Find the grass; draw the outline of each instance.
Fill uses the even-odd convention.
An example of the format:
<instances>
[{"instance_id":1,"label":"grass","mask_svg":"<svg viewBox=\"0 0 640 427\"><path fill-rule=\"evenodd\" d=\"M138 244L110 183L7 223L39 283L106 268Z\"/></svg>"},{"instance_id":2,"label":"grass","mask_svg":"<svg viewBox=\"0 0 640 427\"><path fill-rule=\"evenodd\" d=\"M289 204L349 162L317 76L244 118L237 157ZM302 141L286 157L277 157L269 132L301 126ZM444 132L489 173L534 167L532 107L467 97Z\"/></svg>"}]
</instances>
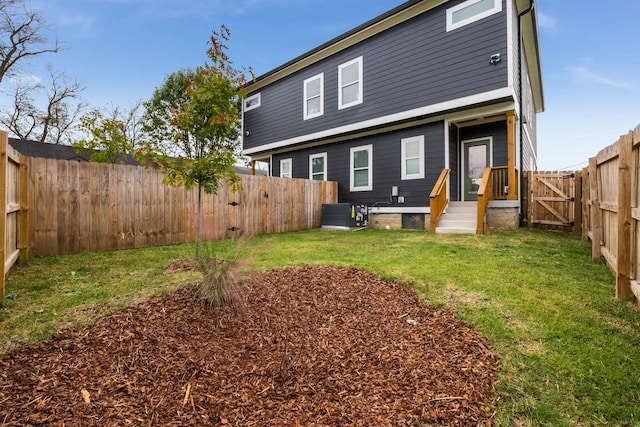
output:
<instances>
[{"instance_id":1,"label":"grass","mask_svg":"<svg viewBox=\"0 0 640 427\"><path fill-rule=\"evenodd\" d=\"M264 236L252 239L240 247L241 256L252 269L259 270L295 265L353 265L391 280L400 280L413 287L431 303L455 309L461 319L473 325L485 335L502 357L502 369L496 389L499 406L494 420L497 425L544 426L640 425L640 313L630 305L614 301L614 277L604 263L591 261L590 246L576 238L562 234L523 229L512 232L475 236L438 235L407 231L328 232L319 230ZM29 343L48 337L61 327L75 327L91 321L101 314L154 294L174 289L177 283L193 280L198 276L193 273L167 274L164 267L172 260L192 256L193 247L181 246L99 254L37 259L11 273L6 292L18 295L0 310L0 348L11 348L14 343ZM233 242L215 242L216 249L226 254L233 250Z\"/></svg>"},{"instance_id":2,"label":"grass","mask_svg":"<svg viewBox=\"0 0 640 427\"><path fill-rule=\"evenodd\" d=\"M123 307L145 298L173 289L182 282L193 281L197 276L193 273L166 274L165 268L172 260L190 257L193 252L193 246L172 246L131 251L113 252L44 258L34 258L25 266L19 265L11 271L6 284L6 294L16 296L14 300L6 299L0 309L0 353L9 351L19 344L28 344L49 338L61 328L77 328L98 318L103 314Z\"/></svg>"}]
</instances>

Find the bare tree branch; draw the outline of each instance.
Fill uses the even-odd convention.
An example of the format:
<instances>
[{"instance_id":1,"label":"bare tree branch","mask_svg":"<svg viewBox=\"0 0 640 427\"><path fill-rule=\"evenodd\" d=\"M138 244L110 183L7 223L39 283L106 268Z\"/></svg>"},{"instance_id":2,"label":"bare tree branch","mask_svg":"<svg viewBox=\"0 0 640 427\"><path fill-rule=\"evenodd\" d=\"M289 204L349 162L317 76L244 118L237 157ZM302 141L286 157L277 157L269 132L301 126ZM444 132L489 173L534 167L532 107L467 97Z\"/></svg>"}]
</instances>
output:
<instances>
[{"instance_id":1,"label":"bare tree branch","mask_svg":"<svg viewBox=\"0 0 640 427\"><path fill-rule=\"evenodd\" d=\"M134 151L141 146L144 136L142 120L142 116L144 112L144 104L142 100L139 100L129 107L126 107L110 105L102 109L101 113L104 118L121 124L121 132L130 144L133 151Z\"/></svg>"},{"instance_id":2,"label":"bare tree branch","mask_svg":"<svg viewBox=\"0 0 640 427\"><path fill-rule=\"evenodd\" d=\"M60 143L68 130L74 125L85 106L80 100L80 94L85 88L76 80L71 79L62 72L55 73L51 66L47 66L51 81L51 86L47 93L47 105L42 118L40 140L41 141ZM73 108L71 103L76 103Z\"/></svg>"},{"instance_id":3,"label":"bare tree branch","mask_svg":"<svg viewBox=\"0 0 640 427\"><path fill-rule=\"evenodd\" d=\"M24 85L16 86L15 90L12 95L12 104L5 108L0 108L0 124L21 139L31 139L34 130L40 121L39 118L40 114L35 104L32 94L44 89L40 84L28 84Z\"/></svg>"},{"instance_id":4,"label":"bare tree branch","mask_svg":"<svg viewBox=\"0 0 640 427\"><path fill-rule=\"evenodd\" d=\"M57 53L61 48L56 40L53 47L46 47L48 39L42 34L46 28L45 20L36 12L28 10L22 0L0 0L0 84L5 77L11 75L24 59L47 53Z\"/></svg>"},{"instance_id":5,"label":"bare tree branch","mask_svg":"<svg viewBox=\"0 0 640 427\"><path fill-rule=\"evenodd\" d=\"M13 93L13 104L6 108L0 106L0 124L4 126L13 134L22 139L30 139L44 142L57 143L72 142L72 132L86 106L80 99L80 94L85 88L77 81L69 78L63 73L56 73L50 65L48 68L51 85L48 90L41 84L18 84ZM38 108L37 98L44 99L41 103L45 108Z\"/></svg>"}]
</instances>

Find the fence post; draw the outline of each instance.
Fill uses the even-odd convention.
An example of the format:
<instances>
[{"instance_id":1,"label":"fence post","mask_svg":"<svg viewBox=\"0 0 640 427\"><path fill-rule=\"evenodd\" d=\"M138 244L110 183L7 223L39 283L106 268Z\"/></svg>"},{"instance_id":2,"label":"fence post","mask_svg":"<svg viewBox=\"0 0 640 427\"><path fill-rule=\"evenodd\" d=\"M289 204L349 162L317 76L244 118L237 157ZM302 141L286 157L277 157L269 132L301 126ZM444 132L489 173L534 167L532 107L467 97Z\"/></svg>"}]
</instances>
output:
<instances>
[{"instance_id":1,"label":"fence post","mask_svg":"<svg viewBox=\"0 0 640 427\"><path fill-rule=\"evenodd\" d=\"M518 200L519 196L518 182L516 172L516 163L515 159L516 155L515 144L516 135L515 124L515 112L510 110L507 114L507 128L508 162L508 180L509 192L507 196L507 200Z\"/></svg>"},{"instance_id":2,"label":"fence post","mask_svg":"<svg viewBox=\"0 0 640 427\"><path fill-rule=\"evenodd\" d=\"M590 213L589 208L589 167L584 167L581 172L582 190L581 200L582 208L582 216L581 233L583 242L588 240L589 224L589 217Z\"/></svg>"},{"instance_id":3,"label":"fence post","mask_svg":"<svg viewBox=\"0 0 640 427\"><path fill-rule=\"evenodd\" d=\"M616 265L616 298L620 301L624 301L633 297L630 280L631 272L631 179L632 173L631 169L632 153L632 134L628 134L620 137L620 147L618 175L618 210L617 214L618 226Z\"/></svg>"},{"instance_id":4,"label":"fence post","mask_svg":"<svg viewBox=\"0 0 640 427\"><path fill-rule=\"evenodd\" d=\"M29 258L29 167L29 161L28 157L20 155L19 192L19 198L20 210L19 214L18 247L20 252L19 259L20 263L26 263Z\"/></svg>"},{"instance_id":5,"label":"fence post","mask_svg":"<svg viewBox=\"0 0 640 427\"><path fill-rule=\"evenodd\" d=\"M582 229L582 198L583 194L582 189L582 171L575 171L574 174L574 220L573 233L581 233Z\"/></svg>"},{"instance_id":6,"label":"fence post","mask_svg":"<svg viewBox=\"0 0 640 427\"><path fill-rule=\"evenodd\" d=\"M598 191L597 168L597 157L593 157L589 159L589 198L591 202L591 228L592 250L592 260L600 260L601 256L602 226L599 196Z\"/></svg>"},{"instance_id":7,"label":"fence post","mask_svg":"<svg viewBox=\"0 0 640 427\"><path fill-rule=\"evenodd\" d=\"M7 153L8 137L6 132L0 130L0 259L2 263L2 273L0 276L0 295L1 297L0 304L4 301L6 274L5 264L6 256L6 232L7 214L6 210L7 202Z\"/></svg>"}]
</instances>

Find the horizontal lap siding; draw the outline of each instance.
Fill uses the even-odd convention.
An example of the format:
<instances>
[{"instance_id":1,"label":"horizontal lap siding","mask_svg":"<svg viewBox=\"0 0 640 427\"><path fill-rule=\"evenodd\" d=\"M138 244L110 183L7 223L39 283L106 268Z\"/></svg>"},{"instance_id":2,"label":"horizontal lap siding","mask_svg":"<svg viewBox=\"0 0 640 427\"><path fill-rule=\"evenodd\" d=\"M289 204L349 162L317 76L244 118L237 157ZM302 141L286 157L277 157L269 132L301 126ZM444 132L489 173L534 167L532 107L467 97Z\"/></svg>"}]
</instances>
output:
<instances>
[{"instance_id":1,"label":"horizontal lap siding","mask_svg":"<svg viewBox=\"0 0 640 427\"><path fill-rule=\"evenodd\" d=\"M502 121L471 127L461 128L459 132L460 137L460 141L489 137L493 137L493 166L507 166L508 162L507 143L507 127L506 122Z\"/></svg>"},{"instance_id":2,"label":"horizontal lap siding","mask_svg":"<svg viewBox=\"0 0 640 427\"><path fill-rule=\"evenodd\" d=\"M461 2L450 2L362 42L260 90L262 106L245 113L245 129L250 131L250 136L244 139L244 149L250 148L312 133L497 89L508 86L508 66L506 4L502 12L450 32L446 32L446 9ZM364 67L364 103L353 107L338 111L338 65L363 55ZM324 72L324 115L310 120L303 120L303 80ZM489 64L489 57L499 52L504 60L496 65Z\"/></svg>"},{"instance_id":3,"label":"horizontal lap siding","mask_svg":"<svg viewBox=\"0 0 640 427\"><path fill-rule=\"evenodd\" d=\"M273 175L280 175L280 159L292 158L292 172L294 178L309 178L309 155L327 152L327 180L338 182L338 201L343 202L372 205L372 204L389 202L392 186L399 186L399 195L405 197L405 203L401 205L394 202L393 206L411 207L428 206L430 193L445 165L444 122L438 122L407 129L334 143L323 146L303 149L273 156ZM351 192L349 187L350 179L350 148L373 144L373 191ZM425 179L401 180L401 139L421 135L425 136ZM379 206L391 206L386 203Z\"/></svg>"}]
</instances>

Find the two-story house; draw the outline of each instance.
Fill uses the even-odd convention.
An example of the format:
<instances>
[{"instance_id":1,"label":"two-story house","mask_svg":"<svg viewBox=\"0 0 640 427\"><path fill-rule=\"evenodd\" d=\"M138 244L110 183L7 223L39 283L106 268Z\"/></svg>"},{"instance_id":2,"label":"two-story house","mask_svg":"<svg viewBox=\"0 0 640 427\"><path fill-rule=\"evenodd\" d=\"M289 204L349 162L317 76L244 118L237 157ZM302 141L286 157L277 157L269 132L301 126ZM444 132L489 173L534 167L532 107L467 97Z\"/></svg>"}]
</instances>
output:
<instances>
[{"instance_id":1,"label":"two-story house","mask_svg":"<svg viewBox=\"0 0 640 427\"><path fill-rule=\"evenodd\" d=\"M243 119L243 152L253 160L269 162L272 176L338 181L340 202L371 206L373 225L412 228L442 227L447 217L454 219L454 207L470 206L473 232L480 228L475 219L492 227L518 227L521 217L523 173L536 169L536 116L544 107L535 0L410 0L380 16L302 55L259 77L247 87ZM464 225L449 224L452 230Z\"/></svg>"}]
</instances>

